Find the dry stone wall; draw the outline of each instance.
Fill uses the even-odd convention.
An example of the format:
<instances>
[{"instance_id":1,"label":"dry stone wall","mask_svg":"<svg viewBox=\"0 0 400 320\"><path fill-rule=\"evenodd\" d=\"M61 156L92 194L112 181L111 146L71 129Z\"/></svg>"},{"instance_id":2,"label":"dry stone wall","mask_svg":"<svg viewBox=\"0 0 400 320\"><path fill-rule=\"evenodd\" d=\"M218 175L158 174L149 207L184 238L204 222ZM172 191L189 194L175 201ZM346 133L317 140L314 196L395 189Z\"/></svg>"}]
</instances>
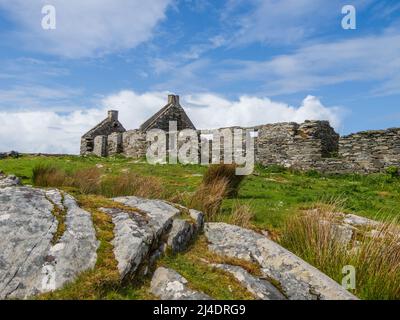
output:
<instances>
[{"instance_id":1,"label":"dry stone wall","mask_svg":"<svg viewBox=\"0 0 400 320\"><path fill-rule=\"evenodd\" d=\"M340 137L334 130L327 121L307 121L301 124L295 123L286 123L270 124L254 127L254 148L255 162L264 166L277 165L302 170L314 170L327 173L367 173L382 172L392 165L400 168L400 128L376 131L367 131ZM100 156L120 154L135 158L145 157L147 148L149 144L146 140L146 133L139 130L129 130L131 131L113 133L109 135L100 135L94 138L93 154ZM226 143L232 143L233 161L238 154L244 156L246 152L246 144L245 133L248 128L232 127L230 128L216 129L220 133L215 135L215 130L198 130L199 142L199 163L202 156L208 153L210 162L218 162L214 155L220 154L220 159L223 160ZM223 132L232 131L243 129L243 145L233 145L233 141L225 141Z\"/></svg>"},{"instance_id":2,"label":"dry stone wall","mask_svg":"<svg viewBox=\"0 0 400 320\"><path fill-rule=\"evenodd\" d=\"M358 166L358 171L371 172L379 172L391 166L400 167L400 128L391 128L393 129L374 131L367 131L361 132L340 138L339 147L339 157Z\"/></svg>"},{"instance_id":3,"label":"dry stone wall","mask_svg":"<svg viewBox=\"0 0 400 320\"><path fill-rule=\"evenodd\" d=\"M257 162L265 166L278 164L287 167L292 167L304 170L308 170L316 167L317 163L326 158L334 156L338 153L338 146L339 136L329 124L327 121L307 121L303 124L291 123L283 123L261 126L258 131L257 148Z\"/></svg>"},{"instance_id":4,"label":"dry stone wall","mask_svg":"<svg viewBox=\"0 0 400 320\"><path fill-rule=\"evenodd\" d=\"M122 154L128 157L132 157L136 158L145 157L148 143L146 141L146 134L138 130L130 130L122 134Z\"/></svg>"}]
</instances>

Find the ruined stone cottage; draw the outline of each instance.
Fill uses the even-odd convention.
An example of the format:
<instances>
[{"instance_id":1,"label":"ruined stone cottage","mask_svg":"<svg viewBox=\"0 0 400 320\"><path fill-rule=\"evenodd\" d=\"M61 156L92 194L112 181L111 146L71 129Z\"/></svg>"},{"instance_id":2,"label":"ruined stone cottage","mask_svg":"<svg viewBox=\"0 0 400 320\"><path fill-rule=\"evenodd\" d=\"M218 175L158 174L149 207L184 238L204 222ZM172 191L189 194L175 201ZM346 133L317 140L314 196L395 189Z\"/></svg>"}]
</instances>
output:
<instances>
[{"instance_id":1,"label":"ruined stone cottage","mask_svg":"<svg viewBox=\"0 0 400 320\"><path fill-rule=\"evenodd\" d=\"M261 125L250 128L237 127L218 129L216 130L252 129L255 133L254 149L256 162L266 166L271 165L278 165L303 170L316 170L320 172L339 173L362 173L381 172L391 166L400 167L400 128L393 128L385 130L367 131L340 137L330 125L328 121L315 121L301 123L282 123ZM180 103L179 96L169 95L167 104L141 125L139 129L126 131L118 119L118 111L109 111L107 118L81 137L81 155L87 155L108 156L118 154L136 158L145 157L148 144L145 133L152 129L160 129L168 131L170 121L176 121L178 131L186 129L196 129ZM199 144L204 143L203 135L213 135L214 130L198 130Z\"/></svg>"}]
</instances>

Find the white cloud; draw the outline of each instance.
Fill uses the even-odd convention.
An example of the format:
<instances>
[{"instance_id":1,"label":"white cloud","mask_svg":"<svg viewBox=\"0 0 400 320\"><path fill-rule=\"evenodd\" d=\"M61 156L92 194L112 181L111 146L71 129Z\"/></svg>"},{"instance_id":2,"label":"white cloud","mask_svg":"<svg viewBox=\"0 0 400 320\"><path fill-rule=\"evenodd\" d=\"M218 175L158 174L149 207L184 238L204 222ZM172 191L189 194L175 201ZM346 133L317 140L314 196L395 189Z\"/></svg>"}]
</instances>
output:
<instances>
[{"instance_id":1,"label":"white cloud","mask_svg":"<svg viewBox=\"0 0 400 320\"><path fill-rule=\"evenodd\" d=\"M50 1L44 0L15 0L11 1L5 0L0 0L0 9L5 9L21 28L15 35L25 44L27 48L67 57L76 58L104 54L132 48L149 39L158 22L165 18L165 11L172 0L154 0L150 1L134 0L67 0L54 0ZM56 7L57 30L43 30L41 26L42 15L41 10L43 6L50 4Z\"/></svg>"},{"instance_id":2,"label":"white cloud","mask_svg":"<svg viewBox=\"0 0 400 320\"><path fill-rule=\"evenodd\" d=\"M197 94L199 95L188 96L183 99L189 115L198 128L215 128L238 125L243 126L253 126L262 124L282 122L303 122L306 120L329 120L334 127L339 127L342 115L340 108L334 107L329 108L324 106L317 97L308 96L304 99L299 107L294 107L284 103L274 101L264 97L242 96L237 100L232 101L212 94Z\"/></svg>"},{"instance_id":3,"label":"white cloud","mask_svg":"<svg viewBox=\"0 0 400 320\"><path fill-rule=\"evenodd\" d=\"M105 98L100 102L99 107L83 111L77 110L67 114L59 114L53 111L37 111L15 112L0 111L0 151L16 150L21 152L78 153L79 149L80 137L104 118L108 109L116 109L120 111L120 120L127 129L137 128L140 124L166 104L166 92L150 92L141 94L126 90ZM185 96L181 98L182 104L193 121L198 128L215 128L234 125L248 126L266 123L289 121L301 122L307 119L319 119L330 120L335 127L339 126L341 118L341 113L339 109L325 107L316 97L308 96L298 108L282 103L272 101L266 98L243 96L238 100L230 100L210 93Z\"/></svg>"}]
</instances>

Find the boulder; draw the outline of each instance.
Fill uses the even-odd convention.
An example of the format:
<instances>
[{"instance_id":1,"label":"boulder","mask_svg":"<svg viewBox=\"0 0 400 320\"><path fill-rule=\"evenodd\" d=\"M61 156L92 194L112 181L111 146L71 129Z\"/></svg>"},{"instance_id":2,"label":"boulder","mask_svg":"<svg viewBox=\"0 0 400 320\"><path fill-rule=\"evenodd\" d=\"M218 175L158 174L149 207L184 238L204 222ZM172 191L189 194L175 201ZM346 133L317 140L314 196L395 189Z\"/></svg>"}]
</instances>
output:
<instances>
[{"instance_id":1,"label":"boulder","mask_svg":"<svg viewBox=\"0 0 400 320\"><path fill-rule=\"evenodd\" d=\"M200 211L193 214L195 222L188 221L183 219L183 213L189 210L180 206L176 207L169 203L159 200L152 200L131 196L114 198L113 200L127 207L126 209L120 208L101 208L102 211L110 215L114 224L114 238L113 242L114 250L114 254L118 263L118 267L121 278L125 278L128 275L133 275L140 271L147 273L148 267L153 265L164 253L168 246L174 253L179 252L185 249L202 227L203 215Z\"/></svg>"},{"instance_id":2,"label":"boulder","mask_svg":"<svg viewBox=\"0 0 400 320\"><path fill-rule=\"evenodd\" d=\"M212 298L205 294L188 288L188 281L174 270L168 269L163 267L159 267L155 272L152 278L150 287L151 293L162 300L212 300Z\"/></svg>"},{"instance_id":3,"label":"boulder","mask_svg":"<svg viewBox=\"0 0 400 320\"><path fill-rule=\"evenodd\" d=\"M98 245L90 214L78 207L74 199L67 194L63 195L57 190L45 190L28 187L14 187L0 188L0 299L26 298L60 288L67 283L73 281L81 272L93 268L97 259L96 253ZM55 206L61 208L65 216L65 231L58 241L54 242L59 222L53 214Z\"/></svg>"},{"instance_id":4,"label":"boulder","mask_svg":"<svg viewBox=\"0 0 400 320\"><path fill-rule=\"evenodd\" d=\"M205 226L205 234L209 242L209 249L221 255L258 263L264 276L279 284L279 287L287 298L291 300L352 300L357 298L323 273L281 246L266 237L251 230L244 229L240 227L222 223L207 223Z\"/></svg>"}]
</instances>

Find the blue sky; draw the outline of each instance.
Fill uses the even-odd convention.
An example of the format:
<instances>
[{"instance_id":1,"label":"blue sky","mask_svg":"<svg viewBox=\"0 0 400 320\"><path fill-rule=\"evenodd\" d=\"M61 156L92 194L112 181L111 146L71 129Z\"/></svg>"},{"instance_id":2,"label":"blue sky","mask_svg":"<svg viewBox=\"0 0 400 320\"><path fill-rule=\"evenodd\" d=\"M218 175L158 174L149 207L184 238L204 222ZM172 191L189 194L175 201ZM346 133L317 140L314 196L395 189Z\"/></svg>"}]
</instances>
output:
<instances>
[{"instance_id":1,"label":"blue sky","mask_svg":"<svg viewBox=\"0 0 400 320\"><path fill-rule=\"evenodd\" d=\"M108 108L119 109L124 126L132 130L165 104L167 92L182 95L183 103L196 126L202 128L230 125L248 125L284 121L302 121L307 118L328 119L340 133L345 134L362 130L400 126L400 1L364 0L230 0L222 1L200 0L155 0L147 1L125 0L30 0L0 0L0 144L0 152L12 149L35 152L78 152L79 136L103 118ZM341 25L342 6L352 4L357 9L357 30L344 30ZM48 3L56 8L56 30L45 30L41 27L42 7Z\"/></svg>"}]
</instances>

